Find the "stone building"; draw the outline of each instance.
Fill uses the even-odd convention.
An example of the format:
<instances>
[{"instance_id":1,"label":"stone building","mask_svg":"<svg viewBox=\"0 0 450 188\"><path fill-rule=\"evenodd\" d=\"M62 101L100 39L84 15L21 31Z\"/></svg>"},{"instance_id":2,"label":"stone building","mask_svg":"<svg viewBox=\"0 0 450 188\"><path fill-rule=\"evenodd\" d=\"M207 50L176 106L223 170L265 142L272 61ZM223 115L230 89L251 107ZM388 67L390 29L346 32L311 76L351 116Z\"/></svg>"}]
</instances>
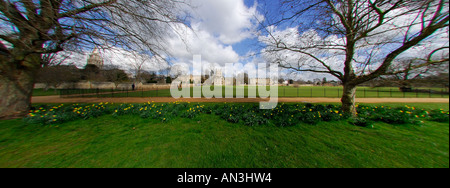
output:
<instances>
[{"instance_id":1,"label":"stone building","mask_svg":"<svg viewBox=\"0 0 450 188\"><path fill-rule=\"evenodd\" d=\"M100 50L96 47L91 54L90 54L88 59L87 62L88 65L96 65L98 68L103 69L104 63L103 59L100 54L99 51Z\"/></svg>"}]
</instances>

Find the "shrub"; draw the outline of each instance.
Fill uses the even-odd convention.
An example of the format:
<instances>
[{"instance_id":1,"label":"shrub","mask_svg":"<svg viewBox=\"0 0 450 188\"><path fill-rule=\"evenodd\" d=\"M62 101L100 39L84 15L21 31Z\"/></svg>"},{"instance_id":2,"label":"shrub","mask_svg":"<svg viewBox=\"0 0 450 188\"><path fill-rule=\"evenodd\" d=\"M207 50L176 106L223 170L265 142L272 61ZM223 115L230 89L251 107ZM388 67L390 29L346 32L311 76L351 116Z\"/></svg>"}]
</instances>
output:
<instances>
[{"instance_id":1,"label":"shrub","mask_svg":"<svg viewBox=\"0 0 450 188\"><path fill-rule=\"evenodd\" d=\"M449 114L442 110L434 110L430 112L429 117L428 119L432 121L445 123L448 122L449 122Z\"/></svg>"},{"instance_id":2,"label":"shrub","mask_svg":"<svg viewBox=\"0 0 450 188\"><path fill-rule=\"evenodd\" d=\"M240 121L240 117L235 115L234 117L231 113L226 119L228 122L233 123L238 123Z\"/></svg>"},{"instance_id":3,"label":"shrub","mask_svg":"<svg viewBox=\"0 0 450 188\"><path fill-rule=\"evenodd\" d=\"M313 112L308 112L306 113L301 116L299 116L299 120L302 122L312 125L315 125L319 123L321 119L317 116L319 115Z\"/></svg>"},{"instance_id":4,"label":"shrub","mask_svg":"<svg viewBox=\"0 0 450 188\"><path fill-rule=\"evenodd\" d=\"M296 125L298 121L294 118L290 117L284 117L278 116L274 119L274 123L276 126L283 127L287 127L294 126Z\"/></svg>"},{"instance_id":5,"label":"shrub","mask_svg":"<svg viewBox=\"0 0 450 188\"><path fill-rule=\"evenodd\" d=\"M449 122L449 113L442 110L426 111L407 106L399 108L362 106L357 106L358 118L352 118L351 114L342 114L340 106L331 105L295 104L285 104L281 103L278 107L272 110L260 110L258 104L222 104L208 105L174 102L176 103L162 104L147 103L143 104L130 104L112 105L100 103L101 104L80 105L76 104L72 105L62 105L56 106L44 105L36 106L30 112L29 116L23 119L26 123L41 124L45 125L61 123L74 120L95 118L103 115L110 114L115 117L126 115L135 115L145 119L149 118L165 122L175 117L180 117L192 119L201 114L214 114L231 123L237 123L241 122L245 125L250 126L254 126L272 123L281 127L293 126L301 122L308 124L314 125L322 121L331 122L349 118L349 122L355 125L365 127L370 127L374 121L380 121L392 124L420 124L420 118L440 122Z\"/></svg>"},{"instance_id":6,"label":"shrub","mask_svg":"<svg viewBox=\"0 0 450 188\"><path fill-rule=\"evenodd\" d=\"M373 128L374 124L374 122L365 118L357 117L359 118L352 118L348 121L352 124L356 126L362 127Z\"/></svg>"},{"instance_id":7,"label":"shrub","mask_svg":"<svg viewBox=\"0 0 450 188\"><path fill-rule=\"evenodd\" d=\"M340 117L339 113L326 111L327 112L325 112L320 116L322 116L322 120L327 122L336 121L340 120L341 116Z\"/></svg>"},{"instance_id":8,"label":"shrub","mask_svg":"<svg viewBox=\"0 0 450 188\"><path fill-rule=\"evenodd\" d=\"M254 115L250 116L246 115L248 116L243 116L247 118L243 118L244 124L248 126L256 126L266 124L268 123L268 120L263 117L259 115Z\"/></svg>"},{"instance_id":9,"label":"shrub","mask_svg":"<svg viewBox=\"0 0 450 188\"><path fill-rule=\"evenodd\" d=\"M413 123L413 121L410 114L409 114L404 111L399 111L395 110L389 113L379 114L383 117L380 117L381 121L391 124L404 124Z\"/></svg>"},{"instance_id":10,"label":"shrub","mask_svg":"<svg viewBox=\"0 0 450 188\"><path fill-rule=\"evenodd\" d=\"M187 110L183 112L181 116L181 117L186 118L192 119L196 117L198 113L198 112L191 110Z\"/></svg>"}]
</instances>

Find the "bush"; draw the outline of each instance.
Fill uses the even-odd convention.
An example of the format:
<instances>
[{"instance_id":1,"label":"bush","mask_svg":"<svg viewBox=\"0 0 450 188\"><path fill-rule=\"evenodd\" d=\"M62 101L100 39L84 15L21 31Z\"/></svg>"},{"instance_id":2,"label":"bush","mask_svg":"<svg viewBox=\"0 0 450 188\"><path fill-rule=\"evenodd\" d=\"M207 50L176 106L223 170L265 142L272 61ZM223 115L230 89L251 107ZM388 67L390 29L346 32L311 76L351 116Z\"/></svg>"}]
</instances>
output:
<instances>
[{"instance_id":1,"label":"bush","mask_svg":"<svg viewBox=\"0 0 450 188\"><path fill-rule=\"evenodd\" d=\"M415 122L412 119L411 115L409 114L404 111L399 111L395 110L389 113L379 114L383 116L379 118L381 119L381 121L391 124L406 124Z\"/></svg>"},{"instance_id":2,"label":"bush","mask_svg":"<svg viewBox=\"0 0 450 188\"><path fill-rule=\"evenodd\" d=\"M340 120L341 116L340 117L339 113L333 112L329 112L328 111L324 112L321 116L322 116L322 120L328 122L336 121Z\"/></svg>"},{"instance_id":3,"label":"bush","mask_svg":"<svg viewBox=\"0 0 450 188\"><path fill-rule=\"evenodd\" d=\"M186 118L192 119L196 117L198 113L198 112L191 110L187 110L183 112L181 116L181 117Z\"/></svg>"},{"instance_id":4,"label":"bush","mask_svg":"<svg viewBox=\"0 0 450 188\"><path fill-rule=\"evenodd\" d=\"M321 119L317 116L319 115L313 112L308 112L304 114L305 115L299 117L299 120L302 122L307 123L305 124L315 125L319 123Z\"/></svg>"},{"instance_id":5,"label":"bush","mask_svg":"<svg viewBox=\"0 0 450 188\"><path fill-rule=\"evenodd\" d=\"M442 110L433 110L435 111L431 111L430 115L429 113L429 117L428 119L432 121L445 123L449 122L449 114Z\"/></svg>"},{"instance_id":6,"label":"bush","mask_svg":"<svg viewBox=\"0 0 450 188\"><path fill-rule=\"evenodd\" d=\"M350 123L356 126L369 128L373 128L374 124L374 122L365 118L361 118L359 117L357 118L353 118L349 120Z\"/></svg>"},{"instance_id":7,"label":"bush","mask_svg":"<svg viewBox=\"0 0 450 188\"><path fill-rule=\"evenodd\" d=\"M241 122L245 125L250 126L257 126L272 123L280 127L296 126L299 122L314 125L322 121L330 122L348 119L352 117L351 114L343 114L340 110L340 106L331 105L295 104L281 104L276 108L272 110L260 110L258 104L224 104L206 105L174 102L167 104L156 104L152 103L111 105L107 103L84 105L61 105L57 106L43 105L34 107L29 114L24 120L26 123L41 124L45 125L62 123L79 119L86 119L95 118L103 115L110 114L115 117L126 115L135 115L145 119L149 118L165 122L176 117L180 117L192 119L201 114L214 114L231 123L237 123ZM420 124L421 120L428 119L426 120L441 122L449 122L449 113L442 110L426 111L407 106L399 108L361 106L357 106L358 118L349 119L349 122L357 126L370 127L374 121L380 121L392 124Z\"/></svg>"},{"instance_id":8,"label":"bush","mask_svg":"<svg viewBox=\"0 0 450 188\"><path fill-rule=\"evenodd\" d=\"M257 115L252 115L254 116L245 116L247 117L251 117L249 118L244 118L243 120L245 125L250 126L256 126L265 124L269 123L267 122L269 121L261 116Z\"/></svg>"},{"instance_id":9,"label":"bush","mask_svg":"<svg viewBox=\"0 0 450 188\"><path fill-rule=\"evenodd\" d=\"M231 113L226 120L231 123L238 123L240 121L240 117L235 115L234 117Z\"/></svg>"},{"instance_id":10,"label":"bush","mask_svg":"<svg viewBox=\"0 0 450 188\"><path fill-rule=\"evenodd\" d=\"M287 127L294 126L296 125L298 121L296 119L289 117L285 117L277 116L274 120L275 125L281 127Z\"/></svg>"}]
</instances>

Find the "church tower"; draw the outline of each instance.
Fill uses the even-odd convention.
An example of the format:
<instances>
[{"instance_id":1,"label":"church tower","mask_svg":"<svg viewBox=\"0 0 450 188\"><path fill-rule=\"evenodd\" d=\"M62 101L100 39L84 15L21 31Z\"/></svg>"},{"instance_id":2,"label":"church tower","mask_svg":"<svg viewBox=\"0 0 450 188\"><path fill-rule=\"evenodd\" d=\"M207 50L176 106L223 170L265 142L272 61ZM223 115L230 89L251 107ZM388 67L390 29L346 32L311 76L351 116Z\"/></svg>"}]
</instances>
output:
<instances>
[{"instance_id":1,"label":"church tower","mask_svg":"<svg viewBox=\"0 0 450 188\"><path fill-rule=\"evenodd\" d=\"M95 65L100 69L102 69L104 64L102 57L100 55L99 50L96 46L95 48L91 54L89 56L87 63L89 65Z\"/></svg>"}]
</instances>

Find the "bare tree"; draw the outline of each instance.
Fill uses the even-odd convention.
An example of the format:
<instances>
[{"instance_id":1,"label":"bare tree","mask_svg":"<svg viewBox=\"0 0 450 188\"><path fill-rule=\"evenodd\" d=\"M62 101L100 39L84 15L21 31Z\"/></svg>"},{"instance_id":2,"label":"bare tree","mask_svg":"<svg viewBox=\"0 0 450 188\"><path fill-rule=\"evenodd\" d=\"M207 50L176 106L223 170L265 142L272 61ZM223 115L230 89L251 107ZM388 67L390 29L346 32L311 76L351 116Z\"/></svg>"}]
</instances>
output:
<instances>
[{"instance_id":1,"label":"bare tree","mask_svg":"<svg viewBox=\"0 0 450 188\"><path fill-rule=\"evenodd\" d=\"M118 68L120 67L112 65L111 65L107 65L104 70L101 71L101 73L105 79L105 80L109 82L113 82L115 86L115 89L117 89L119 85L125 82L129 81L129 78L125 71Z\"/></svg>"},{"instance_id":2,"label":"bare tree","mask_svg":"<svg viewBox=\"0 0 450 188\"><path fill-rule=\"evenodd\" d=\"M41 58L43 54L48 54L70 49L74 50L78 49L93 48L93 45L102 46L119 46L130 49L144 50L156 55L164 52L164 38L170 29L172 23L182 23L180 11L180 7L185 7L184 3L176 0L158 1L128 0L6 0L0 0L0 118L22 117L27 114L30 107L32 91L37 72L42 66Z\"/></svg>"},{"instance_id":3,"label":"bare tree","mask_svg":"<svg viewBox=\"0 0 450 188\"><path fill-rule=\"evenodd\" d=\"M441 73L448 73L448 62L445 62L433 64L419 68L414 68L420 65L426 63L422 60L414 59L402 59L396 62L391 67L391 73L388 75L383 77L387 78L386 81L392 82L400 88L400 90L406 92L411 91L415 81L419 80L426 77L433 75L438 75Z\"/></svg>"},{"instance_id":4,"label":"bare tree","mask_svg":"<svg viewBox=\"0 0 450 188\"><path fill-rule=\"evenodd\" d=\"M57 53L50 53L48 54L44 54L41 56L42 60L42 66L44 67L53 66L57 66L62 64L72 55L68 53L64 54L61 54L61 55Z\"/></svg>"},{"instance_id":5,"label":"bare tree","mask_svg":"<svg viewBox=\"0 0 450 188\"><path fill-rule=\"evenodd\" d=\"M399 57L405 56L416 48L429 53L425 56L417 56L421 61L408 68L412 70L449 61L447 57L441 56L442 53L448 53L449 0L326 0L317 0L305 1L285 0L281 4L283 10L288 10L281 13L282 18L272 23L263 23L264 36L259 37L266 46L262 54L270 61L286 68L301 72L303 71L330 74L342 81L344 88L342 99L342 111L356 115L355 98L357 86L384 75L395 74L405 70L392 70L392 66ZM279 32L278 27L296 26ZM441 42L432 43L433 38Z\"/></svg>"},{"instance_id":6,"label":"bare tree","mask_svg":"<svg viewBox=\"0 0 450 188\"><path fill-rule=\"evenodd\" d=\"M79 71L75 66L71 65L57 65L53 66L50 66L44 67L38 71L38 73L36 79L37 82L46 84L45 90L47 90L51 87L53 87L56 95L58 87L62 85L64 83L74 83L80 80L80 76Z\"/></svg>"},{"instance_id":7,"label":"bare tree","mask_svg":"<svg viewBox=\"0 0 450 188\"><path fill-rule=\"evenodd\" d=\"M147 54L140 53L134 52L130 52L130 57L129 66L132 67L132 70L135 76L135 82L142 82L143 80L142 74L147 70L151 68L151 66L153 66L157 64L163 64L156 61L164 61L159 58L155 57L152 57Z\"/></svg>"}]
</instances>

